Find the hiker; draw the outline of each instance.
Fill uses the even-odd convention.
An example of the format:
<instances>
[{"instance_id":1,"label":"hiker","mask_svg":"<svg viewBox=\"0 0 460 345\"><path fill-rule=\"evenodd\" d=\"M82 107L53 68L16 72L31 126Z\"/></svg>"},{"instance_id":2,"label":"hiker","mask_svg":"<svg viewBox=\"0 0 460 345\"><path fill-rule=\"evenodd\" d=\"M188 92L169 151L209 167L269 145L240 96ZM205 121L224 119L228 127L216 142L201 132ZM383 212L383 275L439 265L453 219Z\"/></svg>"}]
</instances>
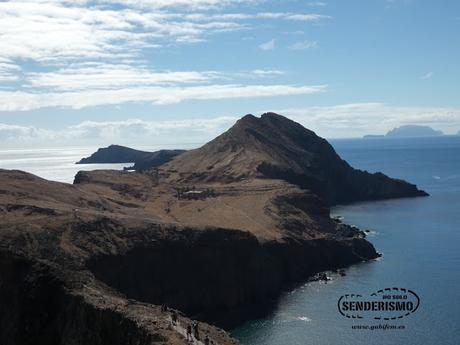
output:
<instances>
[{"instance_id":1,"label":"hiker","mask_svg":"<svg viewBox=\"0 0 460 345\"><path fill-rule=\"evenodd\" d=\"M161 307L161 311L163 312L167 312L168 309L166 305L164 304L162 304Z\"/></svg>"},{"instance_id":2,"label":"hiker","mask_svg":"<svg viewBox=\"0 0 460 345\"><path fill-rule=\"evenodd\" d=\"M192 325L189 323L187 326L186 335L187 341L192 341Z\"/></svg>"},{"instance_id":3,"label":"hiker","mask_svg":"<svg viewBox=\"0 0 460 345\"><path fill-rule=\"evenodd\" d=\"M193 326L194 336L196 340L199 340L199 332L198 325L197 321L193 321Z\"/></svg>"},{"instance_id":4,"label":"hiker","mask_svg":"<svg viewBox=\"0 0 460 345\"><path fill-rule=\"evenodd\" d=\"M208 336L207 334L204 340L204 344L206 345L210 345L210 340Z\"/></svg>"},{"instance_id":5,"label":"hiker","mask_svg":"<svg viewBox=\"0 0 460 345\"><path fill-rule=\"evenodd\" d=\"M173 325L176 325L177 323L178 315L176 311L174 311L171 316Z\"/></svg>"}]
</instances>

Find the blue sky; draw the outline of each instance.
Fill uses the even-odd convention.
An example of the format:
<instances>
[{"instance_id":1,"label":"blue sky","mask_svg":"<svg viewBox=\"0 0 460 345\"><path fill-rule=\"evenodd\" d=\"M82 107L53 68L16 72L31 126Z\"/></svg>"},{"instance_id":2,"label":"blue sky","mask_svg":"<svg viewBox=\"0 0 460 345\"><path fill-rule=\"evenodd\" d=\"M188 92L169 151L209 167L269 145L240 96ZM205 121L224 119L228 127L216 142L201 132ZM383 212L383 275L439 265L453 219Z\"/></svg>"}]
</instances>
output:
<instances>
[{"instance_id":1,"label":"blue sky","mask_svg":"<svg viewBox=\"0 0 460 345\"><path fill-rule=\"evenodd\" d=\"M51 0L21 1L0 1L0 143L10 146L44 143L49 145L122 143L134 145L206 141L227 128L237 118L247 113L259 114L268 111L277 111L290 117L326 137L355 137L370 133L382 133L401 124L426 124L449 133L460 131L460 5L459 1L401 0L272 1L268 0L101 0Z\"/></svg>"}]
</instances>

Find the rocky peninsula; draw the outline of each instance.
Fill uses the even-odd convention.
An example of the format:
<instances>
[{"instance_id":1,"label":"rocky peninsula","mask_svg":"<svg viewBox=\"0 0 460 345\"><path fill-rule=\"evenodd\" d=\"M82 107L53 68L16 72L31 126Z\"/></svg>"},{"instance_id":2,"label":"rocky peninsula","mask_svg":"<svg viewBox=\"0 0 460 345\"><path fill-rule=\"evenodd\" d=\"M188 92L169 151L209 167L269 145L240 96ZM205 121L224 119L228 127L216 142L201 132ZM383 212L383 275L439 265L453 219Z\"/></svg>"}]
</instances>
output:
<instances>
[{"instance_id":1,"label":"rocky peninsula","mask_svg":"<svg viewBox=\"0 0 460 345\"><path fill-rule=\"evenodd\" d=\"M168 162L181 153L185 152L185 150L160 150L152 152L146 151L142 151L119 145L109 145L111 146L99 149L88 157L82 159L75 164L94 164L117 163L134 163L132 167L127 167L128 170L147 170L161 165Z\"/></svg>"},{"instance_id":2,"label":"rocky peninsula","mask_svg":"<svg viewBox=\"0 0 460 345\"><path fill-rule=\"evenodd\" d=\"M180 324L187 325L191 318L208 321L199 323L200 331L218 344L237 344L226 332L214 326L213 315L228 313L243 306L257 305L275 297L289 284L303 281L324 270L339 268L378 257L376 250L365 238L364 232L330 218L329 207L338 203L428 195L412 184L377 173L355 170L338 156L328 142L295 122L273 112L257 117L248 114L226 132L199 149L188 151L155 168L133 173L105 170L78 173L73 185L48 181L20 171L0 170L0 344L187 344L186 339L170 322L161 304L178 311Z\"/></svg>"}]
</instances>

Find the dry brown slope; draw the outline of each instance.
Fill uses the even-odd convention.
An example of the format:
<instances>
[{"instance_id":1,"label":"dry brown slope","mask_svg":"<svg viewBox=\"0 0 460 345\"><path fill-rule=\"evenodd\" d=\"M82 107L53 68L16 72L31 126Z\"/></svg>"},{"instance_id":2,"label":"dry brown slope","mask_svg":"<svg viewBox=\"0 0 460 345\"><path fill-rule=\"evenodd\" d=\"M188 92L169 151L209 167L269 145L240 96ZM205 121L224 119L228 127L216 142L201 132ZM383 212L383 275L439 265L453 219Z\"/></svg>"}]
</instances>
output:
<instances>
[{"instance_id":1,"label":"dry brown slope","mask_svg":"<svg viewBox=\"0 0 460 345\"><path fill-rule=\"evenodd\" d=\"M403 197L426 196L426 192L418 190L416 186L407 182L391 178L381 173L373 174L355 169L339 157L331 145L324 139L299 124L280 115L272 113L267 113L258 118L252 115L246 115L227 131L200 148L184 153L162 167L164 171L175 173L171 177L181 181L220 181L224 182L235 181L253 177L281 179L313 192L330 205L358 201Z\"/></svg>"},{"instance_id":2,"label":"dry brown slope","mask_svg":"<svg viewBox=\"0 0 460 345\"><path fill-rule=\"evenodd\" d=\"M47 181L24 172L0 170L0 344L7 344L124 344L186 344L184 337L169 327L168 314L161 312L158 306L127 299L123 292L112 288L95 278L91 265L98 257L121 255L147 243L161 241L183 230L173 226L167 227L157 223L154 215L147 215L140 206L141 202L138 198L124 196L123 191L114 191L103 186L93 186L95 189ZM209 332L211 338L223 344L237 344L234 340L217 328L201 323L201 329ZM191 321L187 318L181 317L183 325Z\"/></svg>"}]
</instances>

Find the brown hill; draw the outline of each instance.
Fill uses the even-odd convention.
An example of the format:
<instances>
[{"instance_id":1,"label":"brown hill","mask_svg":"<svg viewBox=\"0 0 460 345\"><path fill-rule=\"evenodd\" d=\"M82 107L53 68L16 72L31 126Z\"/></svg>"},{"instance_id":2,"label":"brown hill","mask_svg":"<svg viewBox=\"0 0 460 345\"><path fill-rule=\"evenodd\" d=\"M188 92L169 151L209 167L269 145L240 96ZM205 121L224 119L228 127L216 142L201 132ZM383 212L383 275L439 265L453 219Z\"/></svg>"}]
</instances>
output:
<instances>
[{"instance_id":1,"label":"brown hill","mask_svg":"<svg viewBox=\"0 0 460 345\"><path fill-rule=\"evenodd\" d=\"M227 131L202 147L185 153L164 166L167 170L178 172L182 180L192 182L200 181L207 182L217 181L226 182L234 182L249 178L266 178L281 179L313 192L319 196L328 204L345 203L362 200L370 200L402 197L425 196L426 192L418 190L415 185L396 179L392 179L381 173L370 173L354 169L337 155L332 146L324 139L295 122L275 113L267 113L258 118L252 115L246 115Z\"/></svg>"}]
</instances>

